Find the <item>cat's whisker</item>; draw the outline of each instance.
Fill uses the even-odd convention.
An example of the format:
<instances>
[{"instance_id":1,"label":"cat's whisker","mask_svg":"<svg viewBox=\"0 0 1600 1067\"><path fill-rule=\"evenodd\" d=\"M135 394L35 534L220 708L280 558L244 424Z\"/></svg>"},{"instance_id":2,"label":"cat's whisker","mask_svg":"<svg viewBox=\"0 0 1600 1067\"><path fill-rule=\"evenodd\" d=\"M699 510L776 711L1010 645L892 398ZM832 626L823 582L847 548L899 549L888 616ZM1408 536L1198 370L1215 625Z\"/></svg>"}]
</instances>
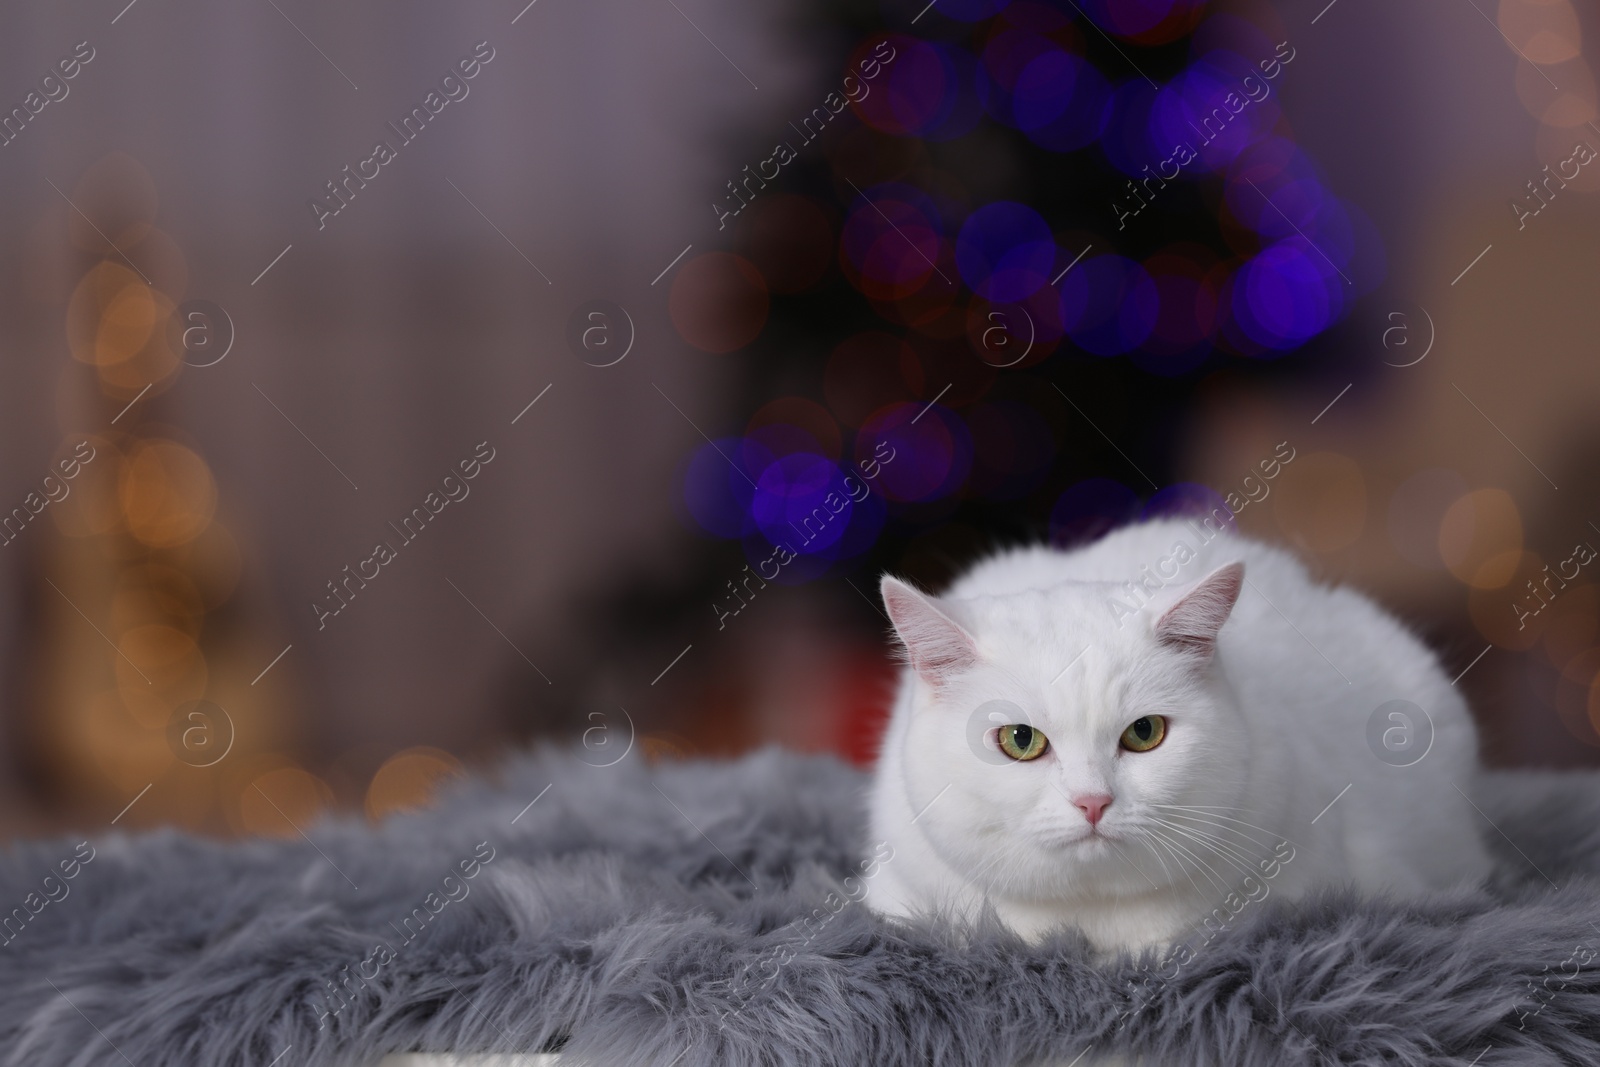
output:
<instances>
[{"instance_id":1,"label":"cat's whisker","mask_svg":"<svg viewBox=\"0 0 1600 1067\"><path fill-rule=\"evenodd\" d=\"M1253 838L1235 837L1227 836L1229 829L1224 827L1192 826L1179 823L1191 832L1225 850L1253 869L1255 865L1271 851L1271 846L1265 845Z\"/></svg>"},{"instance_id":2,"label":"cat's whisker","mask_svg":"<svg viewBox=\"0 0 1600 1067\"><path fill-rule=\"evenodd\" d=\"M1161 814L1153 814L1149 817L1176 830L1188 830L1208 839L1228 846L1241 854L1252 854L1255 849L1268 848L1259 841L1224 825L1216 825L1205 822L1187 822L1182 814L1168 812Z\"/></svg>"},{"instance_id":3,"label":"cat's whisker","mask_svg":"<svg viewBox=\"0 0 1600 1067\"><path fill-rule=\"evenodd\" d=\"M1130 866L1158 893L1162 890L1145 872L1108 838L1104 838L1105 843L1125 862Z\"/></svg>"},{"instance_id":4,"label":"cat's whisker","mask_svg":"<svg viewBox=\"0 0 1600 1067\"><path fill-rule=\"evenodd\" d=\"M1226 839L1202 833L1202 837L1212 844L1213 848L1232 856L1237 861L1236 865L1249 876L1258 874L1259 865L1266 854L1265 850L1252 851Z\"/></svg>"},{"instance_id":5,"label":"cat's whisker","mask_svg":"<svg viewBox=\"0 0 1600 1067\"><path fill-rule=\"evenodd\" d=\"M1193 829L1157 820L1161 824L1184 836L1196 844L1209 850L1247 875L1253 875L1257 873L1247 864L1258 858L1238 851L1236 846L1231 845L1223 840Z\"/></svg>"},{"instance_id":6,"label":"cat's whisker","mask_svg":"<svg viewBox=\"0 0 1600 1067\"><path fill-rule=\"evenodd\" d=\"M1168 846L1178 850L1189 857L1196 866L1196 868L1210 880L1225 894L1229 891L1230 886L1220 880L1215 869L1207 862L1192 852L1183 844L1175 838L1167 838Z\"/></svg>"},{"instance_id":7,"label":"cat's whisker","mask_svg":"<svg viewBox=\"0 0 1600 1067\"><path fill-rule=\"evenodd\" d=\"M1150 806L1203 813L1225 818L1247 825L1256 826L1244 820L1237 819L1220 814L1224 812L1234 812L1267 817L1268 813L1232 805L1196 805L1162 804L1158 802L1150 801Z\"/></svg>"},{"instance_id":8,"label":"cat's whisker","mask_svg":"<svg viewBox=\"0 0 1600 1067\"><path fill-rule=\"evenodd\" d=\"M1182 814L1199 819L1203 819L1263 833L1275 839L1282 838L1277 830L1257 823L1213 810L1183 805L1160 804L1150 803L1149 808L1166 812Z\"/></svg>"},{"instance_id":9,"label":"cat's whisker","mask_svg":"<svg viewBox=\"0 0 1600 1067\"><path fill-rule=\"evenodd\" d=\"M1212 814L1195 811L1183 811L1177 808L1154 808L1172 819L1187 819L1234 833L1241 837L1247 837L1251 840L1257 840L1251 830L1257 833L1265 833L1270 841L1283 841L1283 835L1254 825L1246 824L1235 819L1220 819Z\"/></svg>"},{"instance_id":10,"label":"cat's whisker","mask_svg":"<svg viewBox=\"0 0 1600 1067\"><path fill-rule=\"evenodd\" d=\"M1278 836L1275 830L1257 823L1223 812L1237 809L1217 809L1187 805L1163 804L1148 801L1148 807L1170 812L1179 812L1197 817L1201 817L1265 833L1274 836Z\"/></svg>"},{"instance_id":11,"label":"cat's whisker","mask_svg":"<svg viewBox=\"0 0 1600 1067\"><path fill-rule=\"evenodd\" d=\"M1157 824L1162 826L1174 834L1176 838L1195 846L1200 847L1226 861L1234 861L1234 857L1218 847L1214 840L1209 840L1205 837L1193 832L1190 828L1177 824L1156 820Z\"/></svg>"},{"instance_id":12,"label":"cat's whisker","mask_svg":"<svg viewBox=\"0 0 1600 1067\"><path fill-rule=\"evenodd\" d=\"M1206 875L1207 868L1195 855L1172 838L1162 833L1161 838L1163 846L1181 864L1186 857L1190 862L1183 866L1197 898L1209 898L1212 894L1200 888L1190 871L1195 869L1211 880L1214 886L1219 884L1213 875Z\"/></svg>"},{"instance_id":13,"label":"cat's whisker","mask_svg":"<svg viewBox=\"0 0 1600 1067\"><path fill-rule=\"evenodd\" d=\"M1162 801L1152 800L1149 805L1159 805L1163 808L1181 808L1185 811L1209 811L1214 814L1224 811L1235 811L1252 816L1266 816L1266 811L1259 811L1255 808L1245 808L1239 805L1163 805Z\"/></svg>"},{"instance_id":14,"label":"cat's whisker","mask_svg":"<svg viewBox=\"0 0 1600 1067\"><path fill-rule=\"evenodd\" d=\"M1275 830L1242 820L1220 815L1215 812L1200 806L1169 805L1150 803L1149 807L1168 811L1189 813L1198 818L1202 816L1221 820L1259 831L1276 840L1281 840L1293 844L1297 844ZM1228 810L1245 810L1243 809L1224 809Z\"/></svg>"},{"instance_id":15,"label":"cat's whisker","mask_svg":"<svg viewBox=\"0 0 1600 1067\"><path fill-rule=\"evenodd\" d=\"M1264 842L1234 827L1223 824L1211 823L1193 816L1178 812L1165 812L1163 816L1152 816L1158 818L1163 817L1171 819L1183 820L1180 825L1189 826L1219 841L1225 842L1242 852L1249 853L1254 852L1246 844L1262 850L1271 850L1275 844Z\"/></svg>"},{"instance_id":16,"label":"cat's whisker","mask_svg":"<svg viewBox=\"0 0 1600 1067\"><path fill-rule=\"evenodd\" d=\"M1157 850L1147 834L1141 834L1134 839L1148 848L1161 866L1163 870L1164 879L1169 883L1173 881L1171 873L1162 856Z\"/></svg>"},{"instance_id":17,"label":"cat's whisker","mask_svg":"<svg viewBox=\"0 0 1600 1067\"><path fill-rule=\"evenodd\" d=\"M1157 845L1170 856L1172 857L1179 870L1191 884L1197 897L1203 895L1188 869L1182 862L1180 858L1171 848L1164 839L1159 830L1153 827L1145 827L1149 839L1152 844L1152 852Z\"/></svg>"},{"instance_id":18,"label":"cat's whisker","mask_svg":"<svg viewBox=\"0 0 1600 1067\"><path fill-rule=\"evenodd\" d=\"M1196 897L1211 896L1200 885L1192 872L1194 865L1184 863L1184 854L1187 854L1187 848L1182 855L1166 837L1161 837L1162 847L1166 849L1166 855L1173 857L1173 861L1189 880L1190 888L1194 888Z\"/></svg>"},{"instance_id":19,"label":"cat's whisker","mask_svg":"<svg viewBox=\"0 0 1600 1067\"><path fill-rule=\"evenodd\" d=\"M1243 876L1248 877L1254 874L1251 868L1241 863L1236 859L1212 843L1176 827L1169 827L1198 847L1206 850L1214 854L1227 864L1237 869ZM1224 893L1231 892L1238 879L1232 879L1228 887L1224 888Z\"/></svg>"}]
</instances>

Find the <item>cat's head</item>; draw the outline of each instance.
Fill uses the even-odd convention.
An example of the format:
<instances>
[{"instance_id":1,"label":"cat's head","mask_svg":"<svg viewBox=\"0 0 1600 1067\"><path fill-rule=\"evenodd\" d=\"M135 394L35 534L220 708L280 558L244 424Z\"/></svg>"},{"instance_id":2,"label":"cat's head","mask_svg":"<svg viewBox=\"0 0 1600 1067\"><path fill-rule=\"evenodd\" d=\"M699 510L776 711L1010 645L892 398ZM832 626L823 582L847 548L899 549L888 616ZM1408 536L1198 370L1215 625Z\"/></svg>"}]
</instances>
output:
<instances>
[{"instance_id":1,"label":"cat's head","mask_svg":"<svg viewBox=\"0 0 1600 1067\"><path fill-rule=\"evenodd\" d=\"M1250 738L1216 667L1218 639L1242 589L1243 564L1229 563L1186 587L1164 589L1133 618L1119 617L1116 585L1100 582L1069 582L1007 595L938 600L888 576L881 585L885 606L905 648L912 705L902 733L891 737L917 826L946 864L987 892L1015 899L1049 900L1074 895L1128 895L1204 879L1207 866L1225 875L1241 843L1232 824L1250 756Z\"/></svg>"}]
</instances>

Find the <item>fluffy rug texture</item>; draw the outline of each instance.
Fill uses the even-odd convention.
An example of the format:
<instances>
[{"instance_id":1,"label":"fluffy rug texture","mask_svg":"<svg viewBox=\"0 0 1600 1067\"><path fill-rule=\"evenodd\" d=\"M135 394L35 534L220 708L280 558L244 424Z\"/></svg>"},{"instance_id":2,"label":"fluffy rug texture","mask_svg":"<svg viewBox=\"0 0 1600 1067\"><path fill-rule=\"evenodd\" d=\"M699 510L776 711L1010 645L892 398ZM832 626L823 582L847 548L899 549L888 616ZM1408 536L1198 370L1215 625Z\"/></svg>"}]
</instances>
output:
<instances>
[{"instance_id":1,"label":"fluffy rug texture","mask_svg":"<svg viewBox=\"0 0 1600 1067\"><path fill-rule=\"evenodd\" d=\"M1293 905L1271 896L1245 908L1190 958L1095 961L1075 932L1029 946L990 926L956 932L886 923L861 904L878 861L862 829L863 775L830 759L764 751L736 761L590 766L582 751L540 751L453 790L433 809L376 825L324 821L299 839L222 843L166 832L25 843L0 860L0 908L12 908L0 950L0 1063L22 1065L333 1067L369 1063L392 1051L561 1051L572 1064L719 1067L795 1065L1015 1067L1113 1055L1179 1065L1597 1064L1600 1055L1600 776L1550 773L1491 774L1471 788L1502 870L1493 888L1405 906L1336 892Z\"/></svg>"}]
</instances>

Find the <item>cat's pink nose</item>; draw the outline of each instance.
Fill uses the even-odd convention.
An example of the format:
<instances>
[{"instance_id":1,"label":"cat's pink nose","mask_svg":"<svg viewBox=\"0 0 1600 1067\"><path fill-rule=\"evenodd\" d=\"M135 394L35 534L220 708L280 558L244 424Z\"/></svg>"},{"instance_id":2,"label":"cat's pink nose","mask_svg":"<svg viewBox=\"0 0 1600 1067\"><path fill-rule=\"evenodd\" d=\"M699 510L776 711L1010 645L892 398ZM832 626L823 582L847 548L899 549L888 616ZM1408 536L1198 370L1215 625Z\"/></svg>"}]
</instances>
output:
<instances>
[{"instance_id":1,"label":"cat's pink nose","mask_svg":"<svg viewBox=\"0 0 1600 1067\"><path fill-rule=\"evenodd\" d=\"M1107 794L1084 794L1072 798L1072 803L1082 811L1091 826L1096 826L1101 819L1106 808L1110 806L1114 798Z\"/></svg>"}]
</instances>

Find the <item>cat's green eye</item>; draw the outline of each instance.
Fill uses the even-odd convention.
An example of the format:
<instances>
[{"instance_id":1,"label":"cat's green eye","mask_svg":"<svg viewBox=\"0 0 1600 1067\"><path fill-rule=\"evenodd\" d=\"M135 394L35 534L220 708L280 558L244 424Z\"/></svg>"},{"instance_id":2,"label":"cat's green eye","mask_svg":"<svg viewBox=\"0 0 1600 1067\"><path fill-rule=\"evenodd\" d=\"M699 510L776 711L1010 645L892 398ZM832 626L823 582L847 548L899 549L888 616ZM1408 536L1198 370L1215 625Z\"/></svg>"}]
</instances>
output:
<instances>
[{"instance_id":1,"label":"cat's green eye","mask_svg":"<svg viewBox=\"0 0 1600 1067\"><path fill-rule=\"evenodd\" d=\"M1120 739L1121 748L1134 752L1144 752L1149 751L1160 745L1164 738L1166 730L1166 721L1163 716L1154 715L1138 718L1124 730Z\"/></svg>"},{"instance_id":2,"label":"cat's green eye","mask_svg":"<svg viewBox=\"0 0 1600 1067\"><path fill-rule=\"evenodd\" d=\"M1043 733L1025 724L1010 724L999 727L997 741L1002 752L1013 760L1026 761L1037 759L1047 751L1049 742Z\"/></svg>"}]
</instances>

